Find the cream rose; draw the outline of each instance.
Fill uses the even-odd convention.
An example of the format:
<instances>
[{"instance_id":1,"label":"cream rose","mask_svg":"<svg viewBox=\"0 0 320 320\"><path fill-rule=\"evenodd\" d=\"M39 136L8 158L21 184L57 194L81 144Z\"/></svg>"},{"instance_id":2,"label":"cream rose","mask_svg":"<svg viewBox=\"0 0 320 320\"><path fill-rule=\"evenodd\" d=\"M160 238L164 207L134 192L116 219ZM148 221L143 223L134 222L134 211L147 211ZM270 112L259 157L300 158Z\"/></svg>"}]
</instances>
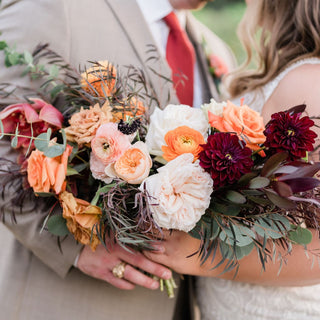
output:
<instances>
[{"instance_id":1,"label":"cream rose","mask_svg":"<svg viewBox=\"0 0 320 320\"><path fill-rule=\"evenodd\" d=\"M125 152L115 163L110 165L105 168L105 174L110 177L118 177L131 184L139 184L149 175L150 169L152 166L152 160L149 154L147 146L142 141L138 141L128 149Z\"/></svg>"},{"instance_id":2,"label":"cream rose","mask_svg":"<svg viewBox=\"0 0 320 320\"><path fill-rule=\"evenodd\" d=\"M146 143L150 151L154 154L158 155L162 155L161 147L166 144L164 138L166 133L181 126L187 126L191 128L200 132L206 139L208 134L209 125L207 120L202 110L200 109L190 107L186 105L169 105L163 110L156 108L151 116L150 120L150 124L146 138Z\"/></svg>"},{"instance_id":3,"label":"cream rose","mask_svg":"<svg viewBox=\"0 0 320 320\"><path fill-rule=\"evenodd\" d=\"M201 108L203 111L207 120L208 120L208 113L209 111L213 114L217 116L222 116L223 114L224 107L228 106L227 105L227 102L224 101L219 103L217 102L213 99L212 100L211 98L210 103L201 105Z\"/></svg>"},{"instance_id":4,"label":"cream rose","mask_svg":"<svg viewBox=\"0 0 320 320\"><path fill-rule=\"evenodd\" d=\"M183 154L170 162L166 165L158 169L158 174L153 175L144 180L140 187L141 190L146 190L149 196L149 205L155 221L159 226L168 229L176 229L187 232L193 229L210 204L210 196L212 192L213 182L209 174L204 171L199 165L198 161L192 164L194 158L192 154Z\"/></svg>"}]
</instances>

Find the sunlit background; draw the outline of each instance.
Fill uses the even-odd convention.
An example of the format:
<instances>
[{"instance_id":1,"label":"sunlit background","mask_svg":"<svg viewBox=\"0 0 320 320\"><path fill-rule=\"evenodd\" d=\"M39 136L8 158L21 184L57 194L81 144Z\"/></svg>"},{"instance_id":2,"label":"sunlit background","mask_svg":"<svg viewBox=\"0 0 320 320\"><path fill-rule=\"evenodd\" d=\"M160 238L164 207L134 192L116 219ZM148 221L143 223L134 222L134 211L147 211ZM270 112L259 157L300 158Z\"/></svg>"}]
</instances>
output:
<instances>
[{"instance_id":1,"label":"sunlit background","mask_svg":"<svg viewBox=\"0 0 320 320\"><path fill-rule=\"evenodd\" d=\"M238 39L237 40L236 30L237 26L240 21L245 9L245 0L215 0L215 1L208 3L205 8L199 11L195 11L194 15L207 26L212 30L228 44L234 52L237 59L239 63L243 62L245 58L244 52Z\"/></svg>"}]
</instances>

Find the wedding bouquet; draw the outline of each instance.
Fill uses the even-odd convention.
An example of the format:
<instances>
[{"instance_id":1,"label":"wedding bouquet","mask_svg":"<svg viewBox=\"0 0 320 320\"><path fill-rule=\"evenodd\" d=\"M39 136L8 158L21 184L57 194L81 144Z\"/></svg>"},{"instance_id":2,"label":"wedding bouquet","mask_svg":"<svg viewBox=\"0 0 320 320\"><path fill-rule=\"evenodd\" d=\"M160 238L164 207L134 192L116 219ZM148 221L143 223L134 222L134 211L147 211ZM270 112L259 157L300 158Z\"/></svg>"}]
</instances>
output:
<instances>
[{"instance_id":1,"label":"wedding bouquet","mask_svg":"<svg viewBox=\"0 0 320 320\"><path fill-rule=\"evenodd\" d=\"M217 103L213 101L199 109L183 105L168 105L165 109L156 108L149 119L149 108L143 100L143 95L135 88L138 82L146 91L146 85L142 76L129 77L129 81L123 81L114 66L106 62L97 62L81 74L73 72L68 81L61 81L61 71L70 72L71 68L63 64L52 64L49 71L35 63L39 50L33 55L24 54L12 64L29 64L25 73L46 78L44 88L53 102L36 98L4 108L0 114L2 135L12 135L12 148L22 151L19 157L20 171L26 177L22 187L30 188L37 197L53 197L62 208L61 214L47 216L44 228L61 237L71 233L76 240L95 249L99 243L115 242L126 248L141 250L152 250L153 242L161 240L163 229L181 230L201 240L198 253L203 261L211 257L215 267L225 262L225 272L238 266L238 261L256 248L264 268L268 257L276 254L276 246L270 247L267 243L280 244L290 253L292 244L308 245L313 236L306 226L319 229L319 179L315 176L320 168L320 164L308 161L308 154L313 151L316 134L310 129L314 124L310 117L302 116L305 106L297 106L287 111L274 114L265 127L259 114L245 105L237 106L230 102ZM214 260L218 248L222 255L221 261ZM58 58L49 50L47 57ZM7 49L6 55L10 57L11 51Z\"/></svg>"}]
</instances>

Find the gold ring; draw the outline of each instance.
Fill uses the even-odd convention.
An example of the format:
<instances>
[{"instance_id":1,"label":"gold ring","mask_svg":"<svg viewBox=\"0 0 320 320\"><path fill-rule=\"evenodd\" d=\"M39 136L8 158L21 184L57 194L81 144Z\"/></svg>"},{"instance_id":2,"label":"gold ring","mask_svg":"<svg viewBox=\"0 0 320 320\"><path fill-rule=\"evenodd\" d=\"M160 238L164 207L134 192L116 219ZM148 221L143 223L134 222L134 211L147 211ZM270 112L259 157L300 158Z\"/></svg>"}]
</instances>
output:
<instances>
[{"instance_id":1,"label":"gold ring","mask_svg":"<svg viewBox=\"0 0 320 320\"><path fill-rule=\"evenodd\" d=\"M112 272L114 276L120 279L122 279L124 276L125 268L127 264L125 262L121 262L118 264L114 267L113 266Z\"/></svg>"}]
</instances>

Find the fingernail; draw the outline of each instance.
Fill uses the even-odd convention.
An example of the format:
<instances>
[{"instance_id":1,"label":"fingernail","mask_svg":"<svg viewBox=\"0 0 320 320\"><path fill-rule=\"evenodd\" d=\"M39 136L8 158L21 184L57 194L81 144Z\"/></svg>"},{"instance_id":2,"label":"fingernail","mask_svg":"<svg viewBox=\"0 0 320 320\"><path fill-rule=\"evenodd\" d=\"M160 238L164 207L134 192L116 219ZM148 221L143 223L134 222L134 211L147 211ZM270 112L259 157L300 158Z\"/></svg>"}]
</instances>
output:
<instances>
[{"instance_id":1,"label":"fingernail","mask_svg":"<svg viewBox=\"0 0 320 320\"><path fill-rule=\"evenodd\" d=\"M170 279L172 275L173 274L169 271L165 271L165 273L164 271L161 278L166 279Z\"/></svg>"},{"instance_id":2,"label":"fingernail","mask_svg":"<svg viewBox=\"0 0 320 320\"><path fill-rule=\"evenodd\" d=\"M155 244L154 246L153 244L153 250L159 253L164 253L165 251L165 250L164 246Z\"/></svg>"},{"instance_id":3,"label":"fingernail","mask_svg":"<svg viewBox=\"0 0 320 320\"><path fill-rule=\"evenodd\" d=\"M157 282L153 282L151 285L151 289L157 289L159 287L159 283Z\"/></svg>"}]
</instances>

